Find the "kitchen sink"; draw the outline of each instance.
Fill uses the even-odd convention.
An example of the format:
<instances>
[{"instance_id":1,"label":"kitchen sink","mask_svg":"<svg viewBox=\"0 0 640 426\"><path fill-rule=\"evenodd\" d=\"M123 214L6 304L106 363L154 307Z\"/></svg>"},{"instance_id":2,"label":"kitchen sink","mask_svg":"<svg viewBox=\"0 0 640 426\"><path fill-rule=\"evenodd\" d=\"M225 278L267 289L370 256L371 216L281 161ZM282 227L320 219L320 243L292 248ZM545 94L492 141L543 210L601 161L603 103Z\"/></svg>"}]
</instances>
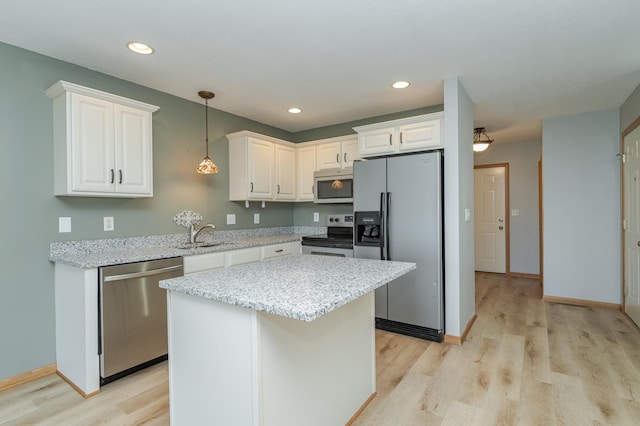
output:
<instances>
[{"instance_id":1,"label":"kitchen sink","mask_svg":"<svg viewBox=\"0 0 640 426\"><path fill-rule=\"evenodd\" d=\"M195 243L188 242L179 243L176 247L180 249L191 249L200 248L211 247L226 244L224 243L219 243L221 242L216 243L208 242L193 242Z\"/></svg>"}]
</instances>

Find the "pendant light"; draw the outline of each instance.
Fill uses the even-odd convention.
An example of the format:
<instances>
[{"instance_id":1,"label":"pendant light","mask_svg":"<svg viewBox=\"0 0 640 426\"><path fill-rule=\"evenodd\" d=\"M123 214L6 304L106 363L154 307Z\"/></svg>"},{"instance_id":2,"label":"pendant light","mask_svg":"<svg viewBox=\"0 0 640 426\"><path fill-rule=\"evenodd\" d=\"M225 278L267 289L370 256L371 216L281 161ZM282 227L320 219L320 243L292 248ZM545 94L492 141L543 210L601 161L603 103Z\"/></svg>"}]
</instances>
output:
<instances>
[{"instance_id":1,"label":"pendant light","mask_svg":"<svg viewBox=\"0 0 640 426\"><path fill-rule=\"evenodd\" d=\"M206 150L206 154L204 158L201 162L196 169L198 173L203 174L218 174L218 168L209 157L208 148L209 143L208 138L208 100L213 98L216 95L212 92L208 91L199 91L198 94L201 98L205 99L205 130Z\"/></svg>"},{"instance_id":2,"label":"pendant light","mask_svg":"<svg viewBox=\"0 0 640 426\"><path fill-rule=\"evenodd\" d=\"M489 137L486 133L484 127L474 128L473 145L473 152L481 152L485 151L494 140Z\"/></svg>"}]
</instances>

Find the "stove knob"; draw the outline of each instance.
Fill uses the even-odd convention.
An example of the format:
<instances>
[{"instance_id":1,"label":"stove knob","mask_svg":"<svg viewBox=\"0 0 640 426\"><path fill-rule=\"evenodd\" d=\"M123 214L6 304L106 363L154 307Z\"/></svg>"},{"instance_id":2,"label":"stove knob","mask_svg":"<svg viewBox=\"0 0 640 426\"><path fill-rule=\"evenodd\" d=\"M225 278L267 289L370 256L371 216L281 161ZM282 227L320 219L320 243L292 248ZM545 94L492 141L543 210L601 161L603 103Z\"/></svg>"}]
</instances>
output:
<instances>
[{"instance_id":1,"label":"stove knob","mask_svg":"<svg viewBox=\"0 0 640 426\"><path fill-rule=\"evenodd\" d=\"M335 222L339 222L341 220L339 218L335 218Z\"/></svg>"}]
</instances>

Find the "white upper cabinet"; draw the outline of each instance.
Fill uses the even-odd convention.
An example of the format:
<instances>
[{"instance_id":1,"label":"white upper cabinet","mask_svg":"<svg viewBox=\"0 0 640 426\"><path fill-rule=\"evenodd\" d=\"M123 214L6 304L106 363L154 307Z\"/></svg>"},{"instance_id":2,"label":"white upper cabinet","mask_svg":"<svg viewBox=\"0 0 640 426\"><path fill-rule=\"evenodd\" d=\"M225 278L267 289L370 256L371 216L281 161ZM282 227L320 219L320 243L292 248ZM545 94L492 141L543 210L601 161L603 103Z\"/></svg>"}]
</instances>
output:
<instances>
[{"instance_id":1,"label":"white upper cabinet","mask_svg":"<svg viewBox=\"0 0 640 426\"><path fill-rule=\"evenodd\" d=\"M294 200L296 194L295 190L296 174L296 170L295 166L296 160L296 150L292 147L276 144L275 145L275 174L276 178L275 183L275 198L281 200Z\"/></svg>"},{"instance_id":2,"label":"white upper cabinet","mask_svg":"<svg viewBox=\"0 0 640 426\"><path fill-rule=\"evenodd\" d=\"M297 195L296 199L300 201L313 201L314 197L314 173L316 170L316 145L309 145L307 146L299 147L296 149L297 159Z\"/></svg>"},{"instance_id":3,"label":"white upper cabinet","mask_svg":"<svg viewBox=\"0 0 640 426\"><path fill-rule=\"evenodd\" d=\"M273 178L274 170L274 148L271 142L253 138L248 138L247 141L248 154L246 159L248 163L247 188L248 192L247 197L242 199L273 199L274 190L274 182Z\"/></svg>"},{"instance_id":4,"label":"white upper cabinet","mask_svg":"<svg viewBox=\"0 0 640 426\"><path fill-rule=\"evenodd\" d=\"M368 125L353 128L358 132L358 152L361 157L367 157L435 149L443 148L442 125L443 112L435 113Z\"/></svg>"},{"instance_id":5,"label":"white upper cabinet","mask_svg":"<svg viewBox=\"0 0 640 426\"><path fill-rule=\"evenodd\" d=\"M349 168L353 166L353 161L359 158L358 153L358 141L357 137L348 137L346 138L332 138L330 142L324 141L316 141L317 162L316 167L317 170L322 170L340 168Z\"/></svg>"},{"instance_id":6,"label":"white upper cabinet","mask_svg":"<svg viewBox=\"0 0 640 426\"><path fill-rule=\"evenodd\" d=\"M54 139L54 195L106 197L153 197L152 152L152 114L158 107L59 80L46 91L47 95L53 99Z\"/></svg>"},{"instance_id":7,"label":"white upper cabinet","mask_svg":"<svg viewBox=\"0 0 640 426\"><path fill-rule=\"evenodd\" d=\"M257 200L266 201L295 201L296 177L296 150L294 144L248 131L242 131L226 135L229 141L229 192L231 201Z\"/></svg>"}]
</instances>

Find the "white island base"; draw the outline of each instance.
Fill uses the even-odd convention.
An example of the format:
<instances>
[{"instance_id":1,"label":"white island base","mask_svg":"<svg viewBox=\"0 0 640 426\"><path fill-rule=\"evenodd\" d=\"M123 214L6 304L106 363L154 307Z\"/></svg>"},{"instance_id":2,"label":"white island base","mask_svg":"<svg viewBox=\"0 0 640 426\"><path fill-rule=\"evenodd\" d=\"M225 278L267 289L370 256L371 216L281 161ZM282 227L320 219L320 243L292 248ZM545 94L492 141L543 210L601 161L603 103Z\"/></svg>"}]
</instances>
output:
<instances>
[{"instance_id":1,"label":"white island base","mask_svg":"<svg viewBox=\"0 0 640 426\"><path fill-rule=\"evenodd\" d=\"M170 415L172 425L303 425L344 425L375 395L375 360L374 293L370 292L343 306L311 322L288 318L168 290Z\"/></svg>"}]
</instances>

